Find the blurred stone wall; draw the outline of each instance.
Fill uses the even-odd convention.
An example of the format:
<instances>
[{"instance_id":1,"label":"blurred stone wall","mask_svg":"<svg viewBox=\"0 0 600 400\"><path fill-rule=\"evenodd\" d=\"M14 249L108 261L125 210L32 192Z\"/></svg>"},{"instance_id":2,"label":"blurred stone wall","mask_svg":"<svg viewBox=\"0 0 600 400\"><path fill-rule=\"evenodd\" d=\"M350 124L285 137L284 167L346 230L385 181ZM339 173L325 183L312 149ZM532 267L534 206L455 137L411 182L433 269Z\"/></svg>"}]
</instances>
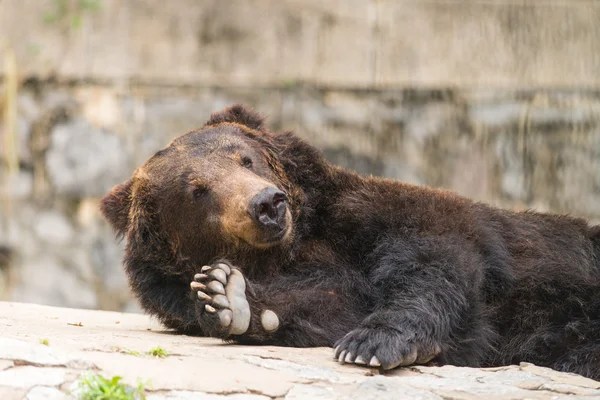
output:
<instances>
[{"instance_id":1,"label":"blurred stone wall","mask_svg":"<svg viewBox=\"0 0 600 400\"><path fill-rule=\"evenodd\" d=\"M135 310L121 266L122 248L96 210L99 198L114 185L126 179L137 165L177 136L201 125L211 112L236 102L247 103L268 116L272 129L292 129L324 151L329 160L364 174L373 174L456 190L465 195L503 207L571 213L600 221L600 32L600 6L590 1L410 1L356 0L323 2L286 0L161 2L157 0L73 1L63 10L59 0L0 0L0 72L3 76L0 105L5 112L0 120L0 250L0 257L0 298L85 308ZM17 92L9 91L11 79L18 80ZM17 117L13 128L7 117L10 110ZM16 155L18 168L8 168ZM16 71L9 62L14 53Z\"/></svg>"},{"instance_id":2,"label":"blurred stone wall","mask_svg":"<svg viewBox=\"0 0 600 400\"><path fill-rule=\"evenodd\" d=\"M587 86L600 84L600 33L598 29L600 6L595 0L222 0L0 0L0 35L15 48L24 75L110 81L140 81L191 85L270 86L299 81L327 86L363 88L477 86L501 87L512 86ZM63 9L62 4L72 5Z\"/></svg>"}]
</instances>

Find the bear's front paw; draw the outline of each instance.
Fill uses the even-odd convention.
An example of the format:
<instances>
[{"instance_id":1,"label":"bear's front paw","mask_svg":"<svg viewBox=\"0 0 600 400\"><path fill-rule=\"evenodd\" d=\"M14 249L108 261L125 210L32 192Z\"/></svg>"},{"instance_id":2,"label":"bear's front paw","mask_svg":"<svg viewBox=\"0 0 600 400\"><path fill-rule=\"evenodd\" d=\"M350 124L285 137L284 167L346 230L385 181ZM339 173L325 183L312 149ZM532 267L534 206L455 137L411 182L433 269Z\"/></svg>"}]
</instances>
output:
<instances>
[{"instance_id":1,"label":"bear's front paw","mask_svg":"<svg viewBox=\"0 0 600 400\"><path fill-rule=\"evenodd\" d=\"M430 361L440 353L440 346L436 344L427 345L415 343L406 335L392 328L381 327L377 328L360 328L352 331L346 335L335 344L334 357L341 363L351 363L386 369L391 369L401 366L406 366L414 364L425 364Z\"/></svg>"},{"instance_id":2,"label":"bear's front paw","mask_svg":"<svg viewBox=\"0 0 600 400\"><path fill-rule=\"evenodd\" d=\"M211 336L241 335L247 331L251 320L250 306L246 298L246 283L241 271L224 263L220 262L211 266L204 266L199 274L195 275L190 285L192 290L197 293L197 306L201 327Z\"/></svg>"}]
</instances>

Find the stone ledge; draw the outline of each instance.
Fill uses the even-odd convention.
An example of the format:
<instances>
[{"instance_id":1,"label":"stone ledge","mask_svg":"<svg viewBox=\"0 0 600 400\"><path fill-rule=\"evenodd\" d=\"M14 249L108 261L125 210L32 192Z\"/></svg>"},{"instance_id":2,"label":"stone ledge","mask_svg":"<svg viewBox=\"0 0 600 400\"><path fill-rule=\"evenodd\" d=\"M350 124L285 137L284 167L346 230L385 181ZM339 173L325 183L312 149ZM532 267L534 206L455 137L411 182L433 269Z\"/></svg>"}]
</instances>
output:
<instances>
[{"instance_id":1,"label":"stone ledge","mask_svg":"<svg viewBox=\"0 0 600 400\"><path fill-rule=\"evenodd\" d=\"M577 375L561 373L529 364L488 369L446 367L421 367L401 369L382 375L376 370L340 365L333 361L329 348L305 349L227 345L218 340L177 335L167 331L144 315L50 307L30 304L0 302L0 396L3 400L20 399L69 399L78 377L87 371L96 371L107 377L122 376L124 381L133 385L140 379L149 384L148 400L198 399L225 399L247 400L276 399L477 399L485 395L486 400L501 399L533 399L600 398L600 383ZM162 359L146 355L147 351L159 345L170 354ZM48 345L41 344L41 340L47 340Z\"/></svg>"}]
</instances>

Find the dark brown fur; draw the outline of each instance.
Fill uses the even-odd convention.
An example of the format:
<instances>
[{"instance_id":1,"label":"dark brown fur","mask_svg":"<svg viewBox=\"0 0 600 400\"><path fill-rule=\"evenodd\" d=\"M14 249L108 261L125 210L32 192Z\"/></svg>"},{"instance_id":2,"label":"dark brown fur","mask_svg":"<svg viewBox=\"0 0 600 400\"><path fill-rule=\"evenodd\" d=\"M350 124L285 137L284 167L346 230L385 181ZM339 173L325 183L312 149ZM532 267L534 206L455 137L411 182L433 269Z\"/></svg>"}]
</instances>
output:
<instances>
[{"instance_id":1,"label":"dark brown fur","mask_svg":"<svg viewBox=\"0 0 600 400\"><path fill-rule=\"evenodd\" d=\"M132 179L114 189L102 200L102 211L117 233L126 237L125 267L133 290L145 310L173 329L218 337L213 327L200 325L199 311L189 289L189 283L202 266L223 258L241 269L247 280L247 297L254 315L249 329L244 335L226 337L237 342L291 346L331 346L350 331L354 346L376 349L382 363L407 351L408 343L423 348L441 348L436 363L473 366L495 366L527 361L600 379L600 226L590 226L583 219L530 212L517 213L493 208L448 192L374 177L365 178L328 164L318 151L289 132L276 134L268 132L261 117L239 105L214 114L204 127L180 137L138 169ZM262 245L261 232L243 218L245 203L263 185L274 185L288 194L291 233L275 245ZM263 309L273 310L281 319L280 329L269 333L263 331L257 317ZM239 164L246 156L254 161L251 171Z\"/></svg>"}]
</instances>

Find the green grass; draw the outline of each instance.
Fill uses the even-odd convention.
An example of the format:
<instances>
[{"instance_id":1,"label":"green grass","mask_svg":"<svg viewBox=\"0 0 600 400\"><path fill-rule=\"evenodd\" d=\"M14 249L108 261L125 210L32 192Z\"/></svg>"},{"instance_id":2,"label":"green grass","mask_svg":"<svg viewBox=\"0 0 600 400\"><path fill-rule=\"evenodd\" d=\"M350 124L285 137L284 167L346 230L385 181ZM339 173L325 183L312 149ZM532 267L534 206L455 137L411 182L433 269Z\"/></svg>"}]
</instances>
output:
<instances>
[{"instance_id":1,"label":"green grass","mask_svg":"<svg viewBox=\"0 0 600 400\"><path fill-rule=\"evenodd\" d=\"M109 379L103 377L97 374L91 374L84 377L79 381L77 394L77 398L81 400L145 400L145 389L143 384L139 383L136 389L120 382L122 378L119 376L115 376Z\"/></svg>"},{"instance_id":2,"label":"green grass","mask_svg":"<svg viewBox=\"0 0 600 400\"><path fill-rule=\"evenodd\" d=\"M49 340L46 338L44 338L40 340L40 344L47 346L49 346Z\"/></svg>"},{"instance_id":3,"label":"green grass","mask_svg":"<svg viewBox=\"0 0 600 400\"><path fill-rule=\"evenodd\" d=\"M168 356L168 352L159 346L156 347L148 351L148 355L149 354L155 357L164 358Z\"/></svg>"}]
</instances>

